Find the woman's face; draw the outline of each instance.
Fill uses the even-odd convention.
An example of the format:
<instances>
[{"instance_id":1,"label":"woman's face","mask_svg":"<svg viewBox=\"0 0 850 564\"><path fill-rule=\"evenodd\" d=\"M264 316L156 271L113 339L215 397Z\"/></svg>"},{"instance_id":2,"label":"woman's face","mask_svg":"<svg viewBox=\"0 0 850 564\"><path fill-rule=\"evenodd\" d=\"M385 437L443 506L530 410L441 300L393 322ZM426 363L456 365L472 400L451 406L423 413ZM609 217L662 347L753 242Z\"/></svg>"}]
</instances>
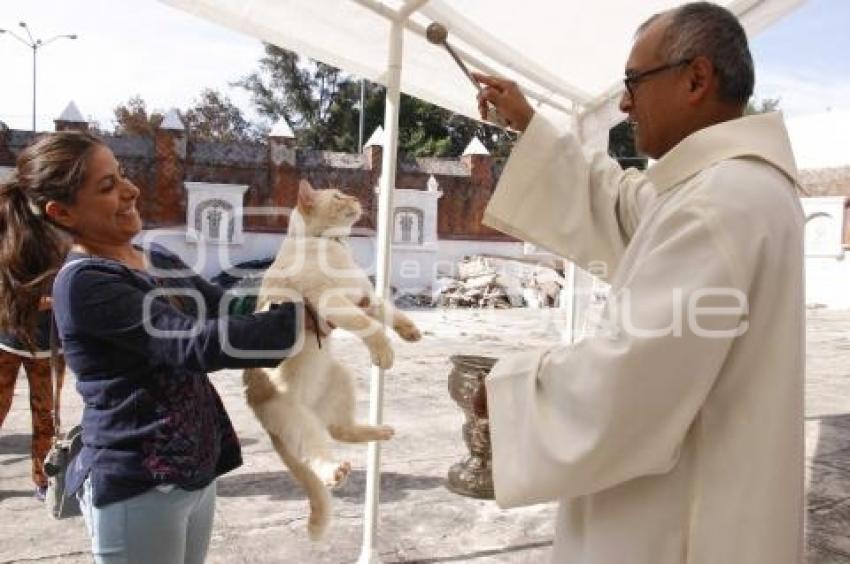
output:
<instances>
[{"instance_id":1,"label":"woman's face","mask_svg":"<svg viewBox=\"0 0 850 564\"><path fill-rule=\"evenodd\" d=\"M131 181L124 176L124 171L108 147L101 145L94 150L86 164L86 174L84 182L77 192L74 204L70 206L62 205L52 214L48 208L49 215L72 232L76 241L83 244L114 245L127 244L142 229L142 222L136 206L139 190Z\"/></svg>"}]
</instances>

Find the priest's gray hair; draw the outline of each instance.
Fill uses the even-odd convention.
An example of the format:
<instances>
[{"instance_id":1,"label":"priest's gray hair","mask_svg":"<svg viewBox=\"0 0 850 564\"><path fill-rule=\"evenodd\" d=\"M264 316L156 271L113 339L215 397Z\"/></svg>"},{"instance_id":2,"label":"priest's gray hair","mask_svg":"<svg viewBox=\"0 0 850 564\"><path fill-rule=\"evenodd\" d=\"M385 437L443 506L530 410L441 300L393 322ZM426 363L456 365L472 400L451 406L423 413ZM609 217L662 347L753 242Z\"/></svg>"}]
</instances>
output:
<instances>
[{"instance_id":1,"label":"priest's gray hair","mask_svg":"<svg viewBox=\"0 0 850 564\"><path fill-rule=\"evenodd\" d=\"M708 2L693 2L653 16L643 23L638 30L638 35L661 17L670 20L660 46L662 58L670 63L704 55L711 61L718 76L720 100L745 105L754 92L754 66L745 31L734 14L724 7Z\"/></svg>"}]
</instances>

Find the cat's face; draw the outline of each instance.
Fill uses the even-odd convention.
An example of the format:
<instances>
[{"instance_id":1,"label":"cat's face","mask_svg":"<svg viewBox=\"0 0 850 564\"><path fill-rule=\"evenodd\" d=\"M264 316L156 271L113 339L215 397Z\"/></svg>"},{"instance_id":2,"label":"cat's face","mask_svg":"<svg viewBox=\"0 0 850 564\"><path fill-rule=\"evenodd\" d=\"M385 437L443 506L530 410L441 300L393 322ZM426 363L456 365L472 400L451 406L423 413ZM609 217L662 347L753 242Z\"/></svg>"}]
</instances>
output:
<instances>
[{"instance_id":1,"label":"cat's face","mask_svg":"<svg viewBox=\"0 0 850 564\"><path fill-rule=\"evenodd\" d=\"M309 234L319 235L328 231L350 230L351 226L359 220L362 214L362 207L357 198L346 194L336 189L315 190L308 182L302 181L299 185L298 205L297 206Z\"/></svg>"}]
</instances>

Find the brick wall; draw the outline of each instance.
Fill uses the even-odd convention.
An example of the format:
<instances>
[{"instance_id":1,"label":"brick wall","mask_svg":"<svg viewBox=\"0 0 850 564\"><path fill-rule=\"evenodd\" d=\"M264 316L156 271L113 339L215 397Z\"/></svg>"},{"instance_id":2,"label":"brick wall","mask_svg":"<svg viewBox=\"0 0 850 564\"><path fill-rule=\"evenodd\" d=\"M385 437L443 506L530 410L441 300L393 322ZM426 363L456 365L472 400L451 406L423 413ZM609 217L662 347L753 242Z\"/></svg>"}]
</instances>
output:
<instances>
[{"instance_id":1,"label":"brick wall","mask_svg":"<svg viewBox=\"0 0 850 564\"><path fill-rule=\"evenodd\" d=\"M380 146L366 147L362 155L295 149L293 139L272 137L265 143L224 143L190 140L185 131L160 129L153 138L110 136L103 137L142 193L139 206L146 228L185 226L187 196L183 183L188 181L249 185L245 200L245 206L295 206L298 181L306 177L316 188L337 187L360 198L366 212L358 227L375 229L377 203L374 190L380 176L382 150ZM401 157L398 164L396 188L424 189L431 174L438 182L443 195L438 204L438 234L439 238L509 241L513 239L481 225L481 217L504 164L486 155L470 155L459 158L435 159L412 159ZM34 133L0 128L0 166L14 166L16 155L36 137ZM245 230L257 232L281 232L286 230L286 217L245 217ZM57 122L57 130L81 128L82 125Z\"/></svg>"}]
</instances>

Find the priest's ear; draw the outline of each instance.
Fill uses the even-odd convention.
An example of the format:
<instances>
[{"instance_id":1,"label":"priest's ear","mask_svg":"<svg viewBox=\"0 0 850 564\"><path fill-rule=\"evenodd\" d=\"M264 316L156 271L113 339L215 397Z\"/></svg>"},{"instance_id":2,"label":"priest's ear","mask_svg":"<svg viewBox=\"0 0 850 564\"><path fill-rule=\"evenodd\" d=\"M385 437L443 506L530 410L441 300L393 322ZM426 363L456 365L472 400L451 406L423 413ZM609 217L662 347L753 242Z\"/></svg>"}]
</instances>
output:
<instances>
[{"instance_id":1,"label":"priest's ear","mask_svg":"<svg viewBox=\"0 0 850 564\"><path fill-rule=\"evenodd\" d=\"M704 101L709 94L713 92L716 94L719 86L718 77L713 64L706 56L697 56L686 69L686 79L688 82L688 99L691 105L696 105Z\"/></svg>"},{"instance_id":2,"label":"priest's ear","mask_svg":"<svg viewBox=\"0 0 850 564\"><path fill-rule=\"evenodd\" d=\"M317 196L317 192L306 179L299 180L299 187L297 204L298 210L305 214L309 214L316 202Z\"/></svg>"}]
</instances>

